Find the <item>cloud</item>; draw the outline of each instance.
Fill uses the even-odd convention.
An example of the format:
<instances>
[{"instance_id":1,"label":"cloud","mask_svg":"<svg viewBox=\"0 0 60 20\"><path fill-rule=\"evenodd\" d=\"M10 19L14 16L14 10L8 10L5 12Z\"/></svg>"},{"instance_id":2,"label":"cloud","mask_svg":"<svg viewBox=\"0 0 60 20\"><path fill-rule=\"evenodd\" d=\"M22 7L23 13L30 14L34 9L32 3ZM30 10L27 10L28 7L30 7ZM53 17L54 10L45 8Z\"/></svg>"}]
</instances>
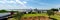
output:
<instances>
[{"instance_id":1,"label":"cloud","mask_svg":"<svg viewBox=\"0 0 60 20\"><path fill-rule=\"evenodd\" d=\"M17 3L14 1L9 1L11 2L7 2L10 3Z\"/></svg>"},{"instance_id":2,"label":"cloud","mask_svg":"<svg viewBox=\"0 0 60 20\"><path fill-rule=\"evenodd\" d=\"M4 0L6 1L0 1L0 3L3 3L1 4L0 5L0 9L27 9L34 8L32 6L28 6L26 5L27 1L23 1L21 2L20 0L16 0L16 2L14 1L8 1ZM13 4L12 5L12 3L13 3Z\"/></svg>"},{"instance_id":3,"label":"cloud","mask_svg":"<svg viewBox=\"0 0 60 20\"><path fill-rule=\"evenodd\" d=\"M22 2L18 0L15 1L20 4L24 7L26 7L25 3L28 3L26 2Z\"/></svg>"},{"instance_id":4,"label":"cloud","mask_svg":"<svg viewBox=\"0 0 60 20\"><path fill-rule=\"evenodd\" d=\"M0 3L6 3L4 1L0 1Z\"/></svg>"},{"instance_id":5,"label":"cloud","mask_svg":"<svg viewBox=\"0 0 60 20\"><path fill-rule=\"evenodd\" d=\"M11 1L0 1L0 3L15 3L17 2Z\"/></svg>"},{"instance_id":6,"label":"cloud","mask_svg":"<svg viewBox=\"0 0 60 20\"><path fill-rule=\"evenodd\" d=\"M25 7L19 6L21 7L17 6L7 5L2 5L1 3L0 8L1 9L20 9Z\"/></svg>"},{"instance_id":7,"label":"cloud","mask_svg":"<svg viewBox=\"0 0 60 20\"><path fill-rule=\"evenodd\" d=\"M23 4L21 1L17 0L15 1L18 3Z\"/></svg>"},{"instance_id":8,"label":"cloud","mask_svg":"<svg viewBox=\"0 0 60 20\"><path fill-rule=\"evenodd\" d=\"M24 1L22 2L25 4L28 2Z\"/></svg>"}]
</instances>

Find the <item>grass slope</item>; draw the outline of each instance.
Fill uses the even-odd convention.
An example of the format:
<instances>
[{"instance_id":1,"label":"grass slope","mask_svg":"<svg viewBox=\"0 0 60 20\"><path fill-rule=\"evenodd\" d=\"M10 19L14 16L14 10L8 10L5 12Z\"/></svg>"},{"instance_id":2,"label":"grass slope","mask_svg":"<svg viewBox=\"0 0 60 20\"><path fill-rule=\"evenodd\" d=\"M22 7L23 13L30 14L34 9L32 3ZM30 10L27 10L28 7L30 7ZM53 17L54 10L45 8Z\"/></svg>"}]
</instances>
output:
<instances>
[{"instance_id":1,"label":"grass slope","mask_svg":"<svg viewBox=\"0 0 60 20\"><path fill-rule=\"evenodd\" d=\"M49 17L48 15L49 14L43 13L41 14L25 14L21 17L29 17L40 16L44 16ZM53 18L58 19L56 20L60 20L60 16L58 15L53 15L55 16L51 15L50 17ZM14 20L13 18L12 20ZM16 19L15 18L15 20L16 20Z\"/></svg>"},{"instance_id":2,"label":"grass slope","mask_svg":"<svg viewBox=\"0 0 60 20\"><path fill-rule=\"evenodd\" d=\"M48 14L44 13L40 14L24 14L23 17L29 17L40 16L44 16L49 17ZM56 18L54 19L60 20L60 16L58 15L53 15L55 16L51 15L50 17L52 18Z\"/></svg>"}]
</instances>

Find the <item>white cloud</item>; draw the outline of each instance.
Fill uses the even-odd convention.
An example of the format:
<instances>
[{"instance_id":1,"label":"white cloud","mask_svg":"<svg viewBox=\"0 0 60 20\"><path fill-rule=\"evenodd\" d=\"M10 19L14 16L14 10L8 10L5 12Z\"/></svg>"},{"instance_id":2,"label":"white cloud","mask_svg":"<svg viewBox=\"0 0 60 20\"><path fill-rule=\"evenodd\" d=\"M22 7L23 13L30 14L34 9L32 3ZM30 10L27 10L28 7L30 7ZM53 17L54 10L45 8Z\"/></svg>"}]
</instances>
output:
<instances>
[{"instance_id":1,"label":"white cloud","mask_svg":"<svg viewBox=\"0 0 60 20\"><path fill-rule=\"evenodd\" d=\"M14 1L10 1L10 3L17 3Z\"/></svg>"},{"instance_id":2,"label":"white cloud","mask_svg":"<svg viewBox=\"0 0 60 20\"><path fill-rule=\"evenodd\" d=\"M0 3L6 3L4 1L0 1Z\"/></svg>"},{"instance_id":3,"label":"white cloud","mask_svg":"<svg viewBox=\"0 0 60 20\"><path fill-rule=\"evenodd\" d=\"M24 1L22 2L25 4L28 2Z\"/></svg>"},{"instance_id":4,"label":"white cloud","mask_svg":"<svg viewBox=\"0 0 60 20\"><path fill-rule=\"evenodd\" d=\"M25 3L28 3L26 2L21 2L20 0L16 0L16 2L22 5L22 7L26 7Z\"/></svg>"},{"instance_id":5,"label":"white cloud","mask_svg":"<svg viewBox=\"0 0 60 20\"><path fill-rule=\"evenodd\" d=\"M17 2L11 1L0 1L0 3L15 3Z\"/></svg>"},{"instance_id":6,"label":"white cloud","mask_svg":"<svg viewBox=\"0 0 60 20\"><path fill-rule=\"evenodd\" d=\"M4 5L0 5L0 9L23 9L32 8L34 7L28 7L24 4L28 3L26 1L22 1L22 2L18 0L15 1L17 2L13 1L8 1L4 0L6 1L0 1L1 3L5 3ZM22 6L13 6L8 4L8 6L6 3L14 3L18 4L18 3Z\"/></svg>"},{"instance_id":7,"label":"white cloud","mask_svg":"<svg viewBox=\"0 0 60 20\"><path fill-rule=\"evenodd\" d=\"M23 4L21 1L17 0L15 1L18 3Z\"/></svg>"},{"instance_id":8,"label":"white cloud","mask_svg":"<svg viewBox=\"0 0 60 20\"><path fill-rule=\"evenodd\" d=\"M11 1L6 0L2 2L9 3L16 3L16 2L11 0Z\"/></svg>"}]
</instances>

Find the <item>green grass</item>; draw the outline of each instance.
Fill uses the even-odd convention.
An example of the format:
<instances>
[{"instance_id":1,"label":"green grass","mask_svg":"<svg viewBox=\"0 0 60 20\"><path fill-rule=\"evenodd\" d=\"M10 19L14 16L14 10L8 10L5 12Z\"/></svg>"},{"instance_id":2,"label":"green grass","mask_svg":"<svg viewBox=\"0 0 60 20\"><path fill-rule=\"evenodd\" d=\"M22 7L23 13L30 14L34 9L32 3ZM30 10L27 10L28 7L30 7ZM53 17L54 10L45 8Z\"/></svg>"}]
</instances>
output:
<instances>
[{"instance_id":1,"label":"green grass","mask_svg":"<svg viewBox=\"0 0 60 20\"><path fill-rule=\"evenodd\" d=\"M41 14L24 14L23 17L30 17L33 16L31 17L38 16L47 16L47 17L49 16L45 13Z\"/></svg>"},{"instance_id":2,"label":"green grass","mask_svg":"<svg viewBox=\"0 0 60 20\"><path fill-rule=\"evenodd\" d=\"M11 19L7 19L10 20L18 20L14 18L9 18Z\"/></svg>"},{"instance_id":3,"label":"green grass","mask_svg":"<svg viewBox=\"0 0 60 20\"><path fill-rule=\"evenodd\" d=\"M49 17L48 15L47 13L43 13L41 14L25 14L21 17L29 17L40 16L44 16ZM60 16L58 15L53 15L55 16L51 15L50 17L53 18L58 19L56 20L60 20ZM14 19L13 18L13 20L14 20Z\"/></svg>"},{"instance_id":4,"label":"green grass","mask_svg":"<svg viewBox=\"0 0 60 20\"><path fill-rule=\"evenodd\" d=\"M53 15L49 16L52 18L58 19L56 20L60 20L60 16L58 15L51 16Z\"/></svg>"},{"instance_id":5,"label":"green grass","mask_svg":"<svg viewBox=\"0 0 60 20\"><path fill-rule=\"evenodd\" d=\"M49 17L48 14L44 13L40 14L24 14L23 17L29 17L40 16L44 16ZM55 16L51 15L50 17L52 18L56 18L54 19L60 20L60 16L58 15L53 15Z\"/></svg>"}]
</instances>

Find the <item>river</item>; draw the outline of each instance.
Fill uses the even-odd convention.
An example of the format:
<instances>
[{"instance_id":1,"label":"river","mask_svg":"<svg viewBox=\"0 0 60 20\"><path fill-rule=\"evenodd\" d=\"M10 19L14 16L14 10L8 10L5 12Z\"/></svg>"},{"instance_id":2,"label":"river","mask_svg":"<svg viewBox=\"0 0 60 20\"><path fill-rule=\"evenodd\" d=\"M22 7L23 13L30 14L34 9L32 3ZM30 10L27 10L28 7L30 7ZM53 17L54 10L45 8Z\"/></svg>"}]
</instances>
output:
<instances>
[{"instance_id":1,"label":"river","mask_svg":"<svg viewBox=\"0 0 60 20\"><path fill-rule=\"evenodd\" d=\"M0 13L0 17L7 16L5 15L10 15L10 13Z\"/></svg>"}]
</instances>

